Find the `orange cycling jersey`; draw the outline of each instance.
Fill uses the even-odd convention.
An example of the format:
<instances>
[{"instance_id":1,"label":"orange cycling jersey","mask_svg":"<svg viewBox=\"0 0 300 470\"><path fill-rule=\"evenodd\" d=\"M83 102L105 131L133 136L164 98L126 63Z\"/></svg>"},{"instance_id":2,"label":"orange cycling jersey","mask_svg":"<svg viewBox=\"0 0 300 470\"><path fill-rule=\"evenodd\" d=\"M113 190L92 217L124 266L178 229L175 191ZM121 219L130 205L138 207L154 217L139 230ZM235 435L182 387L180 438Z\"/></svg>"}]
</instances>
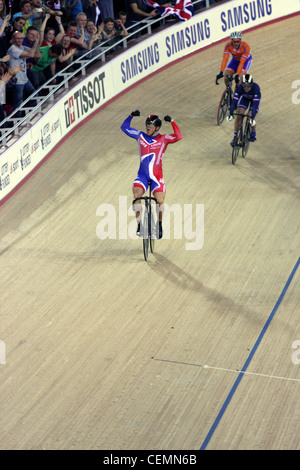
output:
<instances>
[{"instance_id":1,"label":"orange cycling jersey","mask_svg":"<svg viewBox=\"0 0 300 470\"><path fill-rule=\"evenodd\" d=\"M239 49L235 49L231 42L232 41L230 41L226 43L224 50L223 58L221 66L221 70L223 73L225 69L230 55L231 54L233 58L239 62L239 65L236 73L239 74L243 71L243 66L250 55L250 47L247 43L243 42L241 42Z\"/></svg>"}]
</instances>

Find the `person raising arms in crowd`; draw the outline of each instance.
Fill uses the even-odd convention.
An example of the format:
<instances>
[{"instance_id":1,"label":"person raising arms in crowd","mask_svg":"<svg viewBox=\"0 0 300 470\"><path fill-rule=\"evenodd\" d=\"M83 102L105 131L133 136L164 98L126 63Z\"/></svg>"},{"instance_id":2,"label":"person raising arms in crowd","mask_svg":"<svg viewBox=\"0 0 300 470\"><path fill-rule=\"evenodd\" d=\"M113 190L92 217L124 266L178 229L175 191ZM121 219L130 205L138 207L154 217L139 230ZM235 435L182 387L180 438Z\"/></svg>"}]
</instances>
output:
<instances>
[{"instance_id":1,"label":"person raising arms in crowd","mask_svg":"<svg viewBox=\"0 0 300 470\"><path fill-rule=\"evenodd\" d=\"M50 26L46 27L47 22L50 18L50 14L46 13L44 20L40 29L40 33L41 47L54 45L55 44L60 43L61 40L65 33L60 16L55 17L55 19L58 25L59 31L57 35L55 29L55 28Z\"/></svg>"},{"instance_id":2,"label":"person raising arms in crowd","mask_svg":"<svg viewBox=\"0 0 300 470\"><path fill-rule=\"evenodd\" d=\"M220 73L216 76L217 81L224 76L225 88L228 84L228 80L227 76L231 76L236 74L235 78L236 86L241 82L243 74L247 74L250 69L252 64L252 56L250 52L250 47L247 43L242 41L242 32L232 32L230 35L230 40L225 45L223 56L223 59L221 64ZM227 64L231 54L232 58L227 67Z\"/></svg>"},{"instance_id":3,"label":"person raising arms in crowd","mask_svg":"<svg viewBox=\"0 0 300 470\"><path fill-rule=\"evenodd\" d=\"M160 134L160 130L162 123L161 119L156 115L149 115L145 122L146 132L140 131L131 127L131 123L133 116L140 116L140 111L136 110L131 113L124 121L121 126L121 130L130 137L138 141L140 156L140 165L136 179L134 180L132 190L134 199L142 197L150 184L152 193L159 205L159 217L158 238L161 239L163 235L162 221L163 213L163 206L166 191L163 176L162 160L167 146L182 139L182 135L178 126L170 116L165 116L164 120L171 123L174 133L172 134ZM140 213L136 207L137 229L137 235L139 236L141 232L140 219Z\"/></svg>"},{"instance_id":4,"label":"person raising arms in crowd","mask_svg":"<svg viewBox=\"0 0 300 470\"><path fill-rule=\"evenodd\" d=\"M33 47L30 49L23 45L23 36L21 32L15 31L12 37L12 45L7 51L10 57L10 68L21 65L20 71L15 78L15 82L8 84L11 86L12 98L12 104L14 109L19 108L24 99L31 95L35 90L35 89L27 75L26 58L34 57L39 43L39 34L37 34ZM28 104L30 106L36 106L36 99ZM18 112L15 117L20 117L22 113Z\"/></svg>"}]
</instances>

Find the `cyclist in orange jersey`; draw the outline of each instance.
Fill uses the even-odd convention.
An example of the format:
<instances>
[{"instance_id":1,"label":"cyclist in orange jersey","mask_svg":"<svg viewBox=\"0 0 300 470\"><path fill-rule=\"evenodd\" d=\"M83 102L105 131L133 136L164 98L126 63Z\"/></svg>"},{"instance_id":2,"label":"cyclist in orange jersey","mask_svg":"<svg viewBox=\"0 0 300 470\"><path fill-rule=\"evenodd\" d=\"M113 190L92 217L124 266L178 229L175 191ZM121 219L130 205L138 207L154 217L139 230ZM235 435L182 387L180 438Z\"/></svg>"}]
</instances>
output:
<instances>
[{"instance_id":1,"label":"cyclist in orange jersey","mask_svg":"<svg viewBox=\"0 0 300 470\"><path fill-rule=\"evenodd\" d=\"M250 52L250 47L247 43L242 41L242 32L232 32L230 35L230 40L226 44L224 50L220 73L216 76L217 80L218 80L224 76L225 87L227 88L228 80L225 76L231 76L235 73L235 81L237 86L241 81L243 75L247 73L250 69L252 64L252 56ZM227 67L227 64L231 54L232 58Z\"/></svg>"}]
</instances>

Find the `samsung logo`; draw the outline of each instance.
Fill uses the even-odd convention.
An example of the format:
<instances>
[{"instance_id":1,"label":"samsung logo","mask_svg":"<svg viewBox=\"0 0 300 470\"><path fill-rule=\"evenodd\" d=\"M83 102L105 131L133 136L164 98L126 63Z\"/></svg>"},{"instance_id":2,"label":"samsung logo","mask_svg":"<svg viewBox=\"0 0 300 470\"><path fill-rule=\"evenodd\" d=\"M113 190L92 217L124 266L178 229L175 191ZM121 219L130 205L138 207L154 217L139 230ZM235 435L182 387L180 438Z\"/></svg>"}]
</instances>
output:
<instances>
[{"instance_id":1,"label":"samsung logo","mask_svg":"<svg viewBox=\"0 0 300 470\"><path fill-rule=\"evenodd\" d=\"M244 3L244 5L223 11L221 14L222 29L224 32L230 29L256 20L267 15L272 15L272 0L254 0L249 2Z\"/></svg>"}]
</instances>

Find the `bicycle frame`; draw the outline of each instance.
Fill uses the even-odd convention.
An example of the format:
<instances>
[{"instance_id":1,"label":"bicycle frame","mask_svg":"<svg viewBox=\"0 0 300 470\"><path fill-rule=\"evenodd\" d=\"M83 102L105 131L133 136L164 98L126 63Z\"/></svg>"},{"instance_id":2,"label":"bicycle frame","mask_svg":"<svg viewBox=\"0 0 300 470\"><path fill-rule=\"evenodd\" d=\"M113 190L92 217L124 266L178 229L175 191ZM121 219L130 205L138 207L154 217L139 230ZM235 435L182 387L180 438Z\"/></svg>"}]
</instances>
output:
<instances>
[{"instance_id":1,"label":"bicycle frame","mask_svg":"<svg viewBox=\"0 0 300 470\"><path fill-rule=\"evenodd\" d=\"M149 195L145 196L139 197L133 200L132 204L134 210L135 203L138 201L144 201L144 205L145 209L144 208L143 222L141 225L142 229L143 247L144 258L147 262L149 251L149 244L151 253L155 252L154 251L154 247L156 235L156 226L155 219L152 202L155 202L156 206L156 212L158 215L158 203L156 199L151 194L151 187L149 182Z\"/></svg>"},{"instance_id":2,"label":"bicycle frame","mask_svg":"<svg viewBox=\"0 0 300 470\"><path fill-rule=\"evenodd\" d=\"M234 116L240 116L242 120L238 127L236 135L234 139L234 143L232 151L232 164L235 164L240 148L242 148L242 156L244 159L247 154L250 142L249 141L251 130L250 122L251 116L250 114L234 113ZM247 117L246 121L243 120Z\"/></svg>"}]
</instances>

